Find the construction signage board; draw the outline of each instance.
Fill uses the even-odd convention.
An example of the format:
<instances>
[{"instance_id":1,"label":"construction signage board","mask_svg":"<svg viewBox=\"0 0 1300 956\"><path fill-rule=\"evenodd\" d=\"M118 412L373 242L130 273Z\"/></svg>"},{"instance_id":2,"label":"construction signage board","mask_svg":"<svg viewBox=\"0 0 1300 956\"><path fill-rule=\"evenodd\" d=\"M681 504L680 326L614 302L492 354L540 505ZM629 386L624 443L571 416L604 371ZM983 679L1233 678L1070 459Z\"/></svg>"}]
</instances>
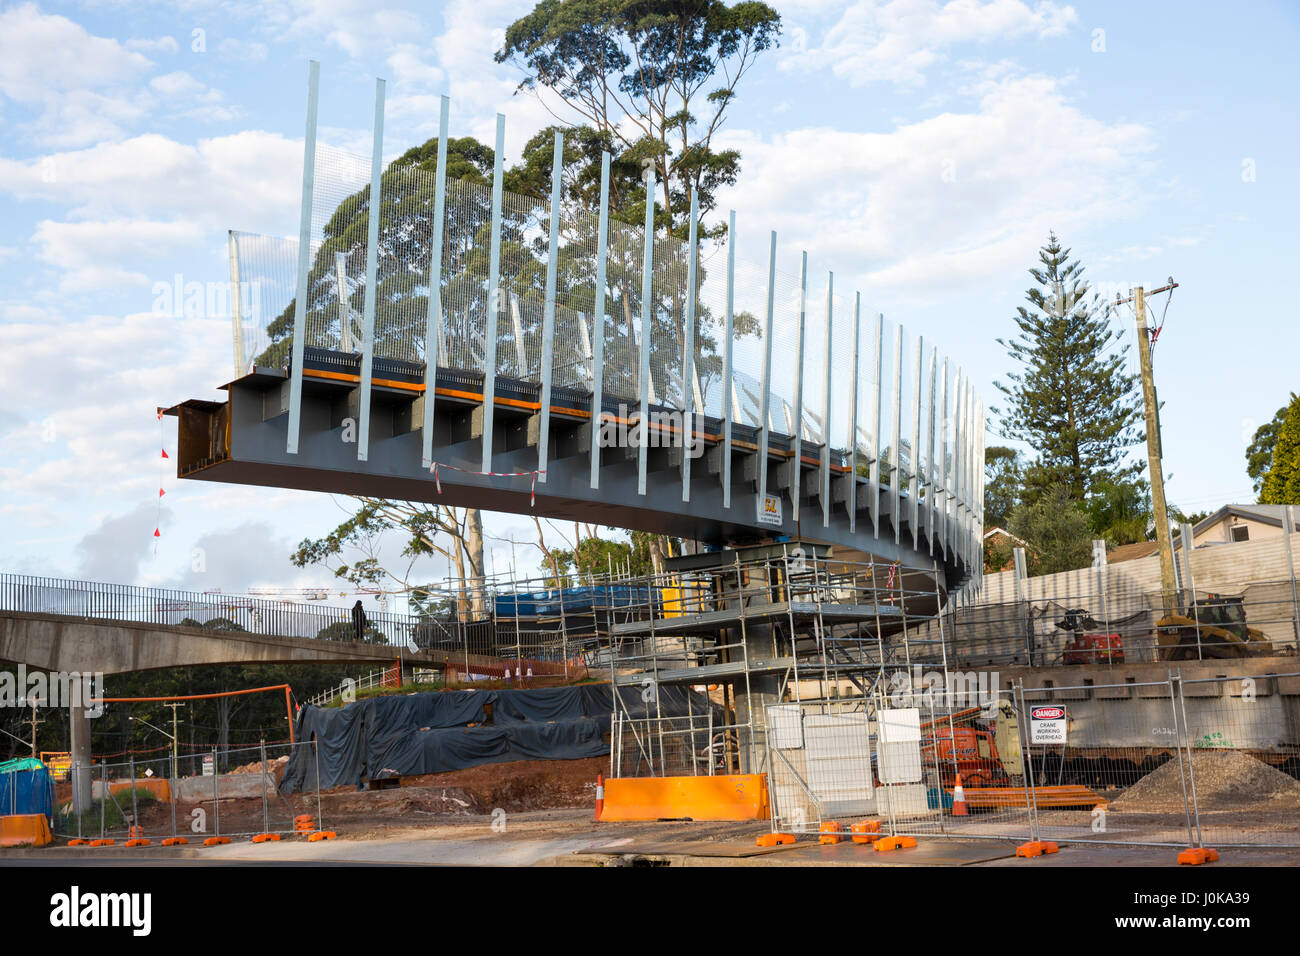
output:
<instances>
[{"instance_id":1,"label":"construction signage board","mask_svg":"<svg viewBox=\"0 0 1300 956\"><path fill-rule=\"evenodd\" d=\"M1030 707L1030 743L1035 744L1048 744L1065 745L1067 741L1068 725L1067 711L1065 705L1040 705Z\"/></svg>"},{"instance_id":2,"label":"construction signage board","mask_svg":"<svg viewBox=\"0 0 1300 956\"><path fill-rule=\"evenodd\" d=\"M782 500L779 495L768 494L759 498L757 502L757 523L779 526L783 525L783 515Z\"/></svg>"},{"instance_id":3,"label":"construction signage board","mask_svg":"<svg viewBox=\"0 0 1300 956\"><path fill-rule=\"evenodd\" d=\"M213 754L203 754L202 765L202 776L213 776L215 771Z\"/></svg>"}]
</instances>

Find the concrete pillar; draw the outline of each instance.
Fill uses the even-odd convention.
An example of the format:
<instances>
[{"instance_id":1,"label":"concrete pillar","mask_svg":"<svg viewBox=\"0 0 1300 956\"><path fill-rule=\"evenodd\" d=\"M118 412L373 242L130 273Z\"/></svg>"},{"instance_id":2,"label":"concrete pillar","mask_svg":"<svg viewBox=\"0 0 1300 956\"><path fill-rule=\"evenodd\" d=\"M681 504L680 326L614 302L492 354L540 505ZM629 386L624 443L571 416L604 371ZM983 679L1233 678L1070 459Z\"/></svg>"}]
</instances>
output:
<instances>
[{"instance_id":1,"label":"concrete pillar","mask_svg":"<svg viewBox=\"0 0 1300 956\"><path fill-rule=\"evenodd\" d=\"M91 757L90 724L84 705L72 704L69 706L70 750L73 771L72 778L73 802L74 812L81 813L90 809L92 800L91 789Z\"/></svg>"}]
</instances>

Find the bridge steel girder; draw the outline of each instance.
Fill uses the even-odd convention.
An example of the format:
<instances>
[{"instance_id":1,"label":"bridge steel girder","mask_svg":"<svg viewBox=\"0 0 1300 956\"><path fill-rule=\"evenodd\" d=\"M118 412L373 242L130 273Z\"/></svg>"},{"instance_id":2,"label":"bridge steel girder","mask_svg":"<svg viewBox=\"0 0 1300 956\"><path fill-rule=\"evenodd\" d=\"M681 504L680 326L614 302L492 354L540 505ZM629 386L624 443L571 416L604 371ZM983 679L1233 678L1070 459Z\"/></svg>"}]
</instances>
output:
<instances>
[{"instance_id":1,"label":"bridge steel girder","mask_svg":"<svg viewBox=\"0 0 1300 956\"><path fill-rule=\"evenodd\" d=\"M697 481L688 501L683 501L677 448L648 448L651 469L645 495L638 494L638 454L629 449L601 449L600 489L591 488L591 453L587 419L552 410L547 482L534 484L529 477L538 463L536 415L498 400L492 470L517 476L480 474L481 438L469 425L479 414L479 404L440 395L432 443L441 491L422 462L424 396L376 386L371 426L371 451L366 461L358 461L338 409L347 391L309 378L302 398L301 439L297 455L285 454L288 416L280 412L274 393L288 386L285 372L259 369L228 385L229 402L188 401L167 411L180 417L177 469L180 478L390 498L594 523L673 535L719 546L751 543L784 535L923 569L936 563L942 574L941 586L952 589L966 583L976 571L964 564L965 549L932 549L926 536L913 548L913 536L895 533L894 522L910 523L910 507L891 507L891 496L866 495L869 479L857 478L856 502L863 521L851 523L846 509L832 509L829 525L808 521L803 528L787 507L780 525L758 523L755 490L761 487L754 444L733 446L738 461L731 477L730 508L722 480ZM817 494L818 463L803 462L789 491L801 495L805 508ZM778 468L789 456L775 433L767 459L768 487L777 486ZM706 439L704 463L724 448L720 438ZM717 436L721 422L711 419L701 421L701 430ZM876 501L881 513L866 517Z\"/></svg>"}]
</instances>

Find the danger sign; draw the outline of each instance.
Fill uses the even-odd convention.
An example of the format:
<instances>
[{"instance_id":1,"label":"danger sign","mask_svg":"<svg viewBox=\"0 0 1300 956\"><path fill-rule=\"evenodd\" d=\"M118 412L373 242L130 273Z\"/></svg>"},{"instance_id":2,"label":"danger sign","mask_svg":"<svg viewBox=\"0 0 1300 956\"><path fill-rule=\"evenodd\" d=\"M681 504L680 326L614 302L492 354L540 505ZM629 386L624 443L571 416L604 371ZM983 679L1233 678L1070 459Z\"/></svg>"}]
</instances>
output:
<instances>
[{"instance_id":1,"label":"danger sign","mask_svg":"<svg viewBox=\"0 0 1300 956\"><path fill-rule=\"evenodd\" d=\"M1067 743L1068 721L1066 708L1062 705L1033 706L1030 711L1030 742L1034 744L1052 744L1063 745Z\"/></svg>"}]
</instances>

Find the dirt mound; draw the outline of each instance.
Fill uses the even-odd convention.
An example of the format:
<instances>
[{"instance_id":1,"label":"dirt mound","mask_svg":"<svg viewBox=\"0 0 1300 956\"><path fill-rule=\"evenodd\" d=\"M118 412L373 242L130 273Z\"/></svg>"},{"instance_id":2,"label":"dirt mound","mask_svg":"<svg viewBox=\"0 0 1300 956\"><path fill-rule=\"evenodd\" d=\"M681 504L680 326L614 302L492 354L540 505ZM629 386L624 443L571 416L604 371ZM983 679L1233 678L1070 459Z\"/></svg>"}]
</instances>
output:
<instances>
[{"instance_id":1,"label":"dirt mound","mask_svg":"<svg viewBox=\"0 0 1300 956\"><path fill-rule=\"evenodd\" d=\"M1300 781L1247 754L1234 751L1194 751L1191 763L1198 807L1202 810L1237 810L1267 806L1271 808L1300 808ZM1187 774L1184 760L1180 777L1180 761L1175 757L1128 788L1119 799L1110 803L1113 810L1139 812L1146 810L1182 807L1184 798L1183 776Z\"/></svg>"},{"instance_id":2,"label":"dirt mound","mask_svg":"<svg viewBox=\"0 0 1300 956\"><path fill-rule=\"evenodd\" d=\"M262 761L255 761L250 763L227 770L225 773L231 775L254 774L263 772ZM268 771L274 773L280 771L288 761L288 755L266 760Z\"/></svg>"}]
</instances>

